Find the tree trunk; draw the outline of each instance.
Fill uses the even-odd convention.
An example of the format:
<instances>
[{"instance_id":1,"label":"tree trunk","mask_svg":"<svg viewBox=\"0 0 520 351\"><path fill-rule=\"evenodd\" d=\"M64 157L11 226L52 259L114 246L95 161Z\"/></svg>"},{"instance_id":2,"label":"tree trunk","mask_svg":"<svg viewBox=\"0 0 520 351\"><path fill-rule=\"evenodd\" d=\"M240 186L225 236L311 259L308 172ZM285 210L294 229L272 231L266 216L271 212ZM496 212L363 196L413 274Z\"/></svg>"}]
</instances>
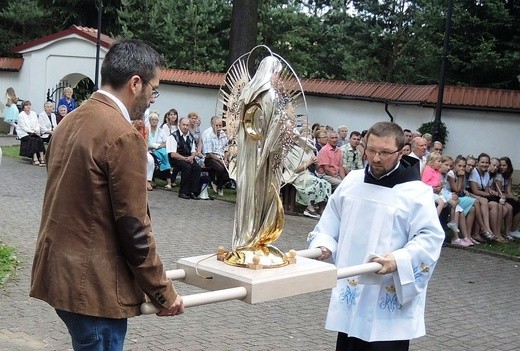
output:
<instances>
[{"instance_id":1,"label":"tree trunk","mask_svg":"<svg viewBox=\"0 0 520 351\"><path fill-rule=\"evenodd\" d=\"M229 52L227 67L230 67L232 63L242 55L249 51L256 45L256 41L258 29L258 12L259 0L234 0L233 4L230 39Z\"/></svg>"}]
</instances>

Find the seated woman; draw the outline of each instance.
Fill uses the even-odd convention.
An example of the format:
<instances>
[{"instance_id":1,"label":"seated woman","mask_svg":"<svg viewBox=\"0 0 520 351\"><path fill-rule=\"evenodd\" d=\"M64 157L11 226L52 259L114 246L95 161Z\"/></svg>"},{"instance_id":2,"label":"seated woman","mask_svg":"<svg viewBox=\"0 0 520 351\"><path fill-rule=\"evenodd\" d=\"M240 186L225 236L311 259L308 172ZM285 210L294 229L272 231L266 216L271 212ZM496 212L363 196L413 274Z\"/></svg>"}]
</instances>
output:
<instances>
[{"instance_id":1,"label":"seated woman","mask_svg":"<svg viewBox=\"0 0 520 351\"><path fill-rule=\"evenodd\" d=\"M32 158L33 162L33 165L40 166L44 166L45 164L44 156L45 150L44 144L40 132L40 127L36 113L32 110L31 101L25 101L21 104L23 109L18 116L18 123L16 129L17 134L21 141L19 155L22 156Z\"/></svg>"},{"instance_id":2,"label":"seated woman","mask_svg":"<svg viewBox=\"0 0 520 351\"><path fill-rule=\"evenodd\" d=\"M491 177L488 172L488 170L490 163L490 156L482 152L477 159L477 166L473 170L469 178L469 182L472 194L476 196L481 204L482 213L485 224L485 227L490 227L492 231L490 232L483 229L482 235L488 240L492 240L502 243L506 241L500 233L500 224L502 216L501 209L499 202L500 198L495 190L490 189L489 185Z\"/></svg>"},{"instance_id":3,"label":"seated woman","mask_svg":"<svg viewBox=\"0 0 520 351\"><path fill-rule=\"evenodd\" d=\"M65 118L68 113L67 106L63 105L59 105L58 107L56 119L57 124L59 124L63 118Z\"/></svg>"},{"instance_id":4,"label":"seated woman","mask_svg":"<svg viewBox=\"0 0 520 351\"><path fill-rule=\"evenodd\" d=\"M475 216L475 208L474 206L476 199L467 195L464 190L466 173L465 171L466 165L466 159L459 155L454 162L450 156L442 156L442 169L441 173L447 171L444 186L445 190L453 194L453 196L457 196L459 203L453 210L454 211L462 212L457 223L463 236L462 240L466 246L470 246L480 243L471 237Z\"/></svg>"},{"instance_id":5,"label":"seated woman","mask_svg":"<svg viewBox=\"0 0 520 351\"><path fill-rule=\"evenodd\" d=\"M296 136L294 145L288 153L286 165L282 178L285 184L292 184L296 190L296 202L307 207L302 214L308 217L319 219L322 212L331 193L331 184L325 180L316 176L314 172L309 169L316 165L318 159L314 154L314 148L311 143L313 141ZM314 205L318 205L318 212L315 211Z\"/></svg>"},{"instance_id":6,"label":"seated woman","mask_svg":"<svg viewBox=\"0 0 520 351\"><path fill-rule=\"evenodd\" d=\"M497 192L498 196L500 197L499 202L500 212L502 213L502 217L500 217L500 221L504 220L504 232L503 236L505 240L514 240L510 235L513 217L513 208L511 204L506 201L506 197L502 192L502 185L504 181L503 177L499 170L500 166L500 160L494 156L490 161L490 165L488 171L491 177L489 185L490 189L492 189Z\"/></svg>"},{"instance_id":7,"label":"seated woman","mask_svg":"<svg viewBox=\"0 0 520 351\"><path fill-rule=\"evenodd\" d=\"M509 227L510 231L509 235L516 239L520 239L520 202L518 198L512 192L512 182L513 184L512 175L514 170L512 164L511 159L506 156L500 158L500 172L502 176L502 182L500 187L502 194L506 198L506 202L511 205L513 217L511 226Z\"/></svg>"},{"instance_id":8,"label":"seated woman","mask_svg":"<svg viewBox=\"0 0 520 351\"><path fill-rule=\"evenodd\" d=\"M168 159L168 155L166 151L166 140L167 136L163 130L158 126L159 122L159 114L153 110L149 115L150 129L148 135L148 147L149 155L153 157L155 163L157 163L158 169L155 171L155 164L149 177L149 188L153 186L155 176L156 177L167 181L165 188L166 189L170 190L175 183L172 184L171 175L171 166Z\"/></svg>"}]
</instances>

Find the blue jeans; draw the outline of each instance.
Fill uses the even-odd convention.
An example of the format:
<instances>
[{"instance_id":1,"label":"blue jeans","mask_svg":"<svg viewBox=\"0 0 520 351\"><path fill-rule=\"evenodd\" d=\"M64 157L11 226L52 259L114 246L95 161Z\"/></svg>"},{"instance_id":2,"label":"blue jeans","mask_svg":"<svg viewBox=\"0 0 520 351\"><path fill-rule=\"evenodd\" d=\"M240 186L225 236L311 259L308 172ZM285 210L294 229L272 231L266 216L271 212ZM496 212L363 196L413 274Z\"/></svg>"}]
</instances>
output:
<instances>
[{"instance_id":1,"label":"blue jeans","mask_svg":"<svg viewBox=\"0 0 520 351\"><path fill-rule=\"evenodd\" d=\"M115 319L90 316L74 313L56 309L56 312L66 325L71 336L73 349L76 351L122 351L127 328L127 319Z\"/></svg>"}]
</instances>

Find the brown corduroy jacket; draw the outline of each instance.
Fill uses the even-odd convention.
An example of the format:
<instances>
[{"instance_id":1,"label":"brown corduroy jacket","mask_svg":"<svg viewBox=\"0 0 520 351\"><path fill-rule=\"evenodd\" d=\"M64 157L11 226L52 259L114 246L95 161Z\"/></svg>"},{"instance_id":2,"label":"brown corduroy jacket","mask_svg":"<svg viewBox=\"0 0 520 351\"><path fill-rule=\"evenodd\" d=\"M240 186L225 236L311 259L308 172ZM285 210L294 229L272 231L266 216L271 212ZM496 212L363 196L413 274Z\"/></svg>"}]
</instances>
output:
<instances>
[{"instance_id":1,"label":"brown corduroy jacket","mask_svg":"<svg viewBox=\"0 0 520 351\"><path fill-rule=\"evenodd\" d=\"M91 98L64 118L55 130L47 152L47 163L48 177L43 206L42 217L33 265L30 296L43 300L55 308L86 315L113 318L129 318L140 314L140 304L145 302L145 293L158 308L172 306L177 294L170 280L166 278L163 265L157 253L148 211L146 183L146 144L143 138L125 118L113 100L99 92L93 94Z\"/></svg>"}]
</instances>

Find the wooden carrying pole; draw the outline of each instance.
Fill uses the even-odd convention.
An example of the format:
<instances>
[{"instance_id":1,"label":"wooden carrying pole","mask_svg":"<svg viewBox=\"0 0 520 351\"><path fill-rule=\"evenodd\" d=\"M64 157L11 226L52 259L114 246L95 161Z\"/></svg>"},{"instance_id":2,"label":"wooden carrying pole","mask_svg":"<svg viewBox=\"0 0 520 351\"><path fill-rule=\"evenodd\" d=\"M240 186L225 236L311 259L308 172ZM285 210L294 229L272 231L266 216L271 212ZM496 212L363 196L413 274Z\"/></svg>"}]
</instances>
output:
<instances>
[{"instance_id":1,"label":"wooden carrying pole","mask_svg":"<svg viewBox=\"0 0 520 351\"><path fill-rule=\"evenodd\" d=\"M247 295L247 289L244 287L236 287L232 288L212 291L202 293L183 296L183 300L185 308L226 301L237 299L244 299ZM374 262L370 262L368 263L337 269L337 279L341 279L357 275L368 273L373 273L378 271L382 268L381 264ZM322 252L318 247L314 249L310 249L297 251L297 256L309 258L315 258L320 256ZM183 280L186 276L184 269L177 269L175 270L170 270L166 272L167 277L174 280L176 279ZM141 310L142 314L154 314L160 311L150 302L146 302L141 305Z\"/></svg>"}]
</instances>

